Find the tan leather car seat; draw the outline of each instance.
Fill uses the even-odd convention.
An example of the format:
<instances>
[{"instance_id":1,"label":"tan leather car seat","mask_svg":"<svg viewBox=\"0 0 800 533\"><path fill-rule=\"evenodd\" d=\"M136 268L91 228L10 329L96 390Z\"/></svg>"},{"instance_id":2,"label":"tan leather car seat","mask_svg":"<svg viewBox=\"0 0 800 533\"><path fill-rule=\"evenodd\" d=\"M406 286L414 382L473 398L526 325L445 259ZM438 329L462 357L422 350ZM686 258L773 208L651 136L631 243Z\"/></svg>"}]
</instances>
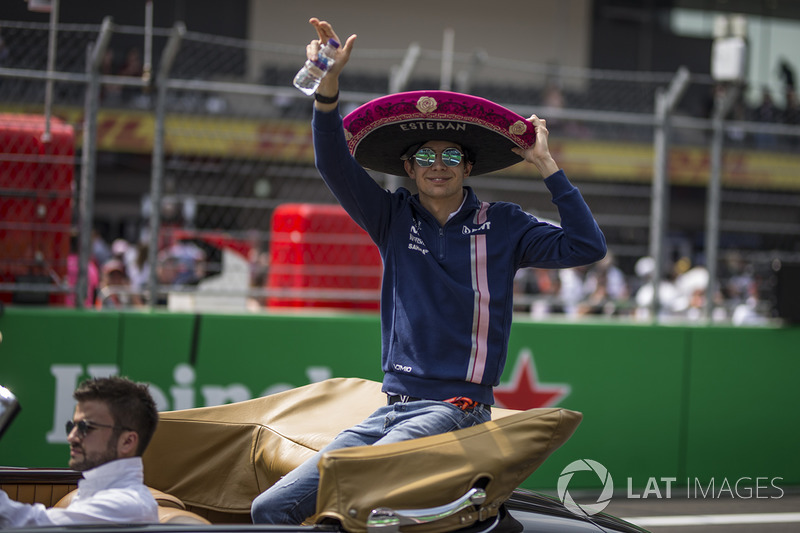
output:
<instances>
[{"instance_id":1,"label":"tan leather car seat","mask_svg":"<svg viewBox=\"0 0 800 533\"><path fill-rule=\"evenodd\" d=\"M182 509L159 506L159 522L162 523L185 524L211 524L211 522L204 518L192 512Z\"/></svg>"},{"instance_id":2,"label":"tan leather car seat","mask_svg":"<svg viewBox=\"0 0 800 533\"><path fill-rule=\"evenodd\" d=\"M158 504L159 520L160 523L201 524L211 524L208 520L196 514L186 510L186 507L180 499L167 493L148 487ZM67 494L56 503L53 507L63 508L67 507L78 490L76 489Z\"/></svg>"}]
</instances>

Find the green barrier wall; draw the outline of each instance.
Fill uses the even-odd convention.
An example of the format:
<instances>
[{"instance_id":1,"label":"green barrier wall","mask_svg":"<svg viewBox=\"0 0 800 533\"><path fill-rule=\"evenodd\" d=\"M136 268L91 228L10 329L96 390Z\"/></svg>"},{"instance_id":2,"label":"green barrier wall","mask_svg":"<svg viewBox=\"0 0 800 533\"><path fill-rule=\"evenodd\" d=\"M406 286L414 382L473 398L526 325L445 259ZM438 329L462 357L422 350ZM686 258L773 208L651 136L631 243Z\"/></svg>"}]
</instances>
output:
<instances>
[{"instance_id":1,"label":"green barrier wall","mask_svg":"<svg viewBox=\"0 0 800 533\"><path fill-rule=\"evenodd\" d=\"M513 409L557 405L583 412L584 419L573 437L525 482L528 488L552 490L565 466L581 458L597 461L608 469L618 490L645 497L672 487L715 489L745 477L750 485L800 486L800 415L796 414L800 401L800 328L746 328L633 325L610 323L539 323L520 321L513 325L506 369L496 398ZM7 308L0 320L0 381L18 395L24 410L0 442L0 464L14 466L65 466L69 456L63 426L72 413L71 392L82 378L118 372L149 384L161 410L181 409L244 400L336 376L381 380L379 323L377 315L214 315L130 313ZM595 473L579 472L570 482L570 488L596 488L600 483Z\"/></svg>"}]
</instances>

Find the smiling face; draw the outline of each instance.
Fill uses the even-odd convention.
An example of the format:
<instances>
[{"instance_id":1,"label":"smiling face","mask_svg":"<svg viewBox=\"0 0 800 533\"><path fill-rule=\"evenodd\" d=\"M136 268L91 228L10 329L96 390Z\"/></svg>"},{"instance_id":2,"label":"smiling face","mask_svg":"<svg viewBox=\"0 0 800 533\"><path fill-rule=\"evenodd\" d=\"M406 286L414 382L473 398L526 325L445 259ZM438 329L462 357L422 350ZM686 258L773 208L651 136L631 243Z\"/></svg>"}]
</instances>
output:
<instances>
[{"instance_id":1,"label":"smiling face","mask_svg":"<svg viewBox=\"0 0 800 533\"><path fill-rule=\"evenodd\" d=\"M76 423L84 421L89 425L86 435L82 435L76 425L70 432L67 439L70 446L70 454L69 467L78 471L85 471L122 457L125 434L132 432L114 429L114 420L107 405L103 402L95 401L85 401L77 403L72 420Z\"/></svg>"},{"instance_id":2,"label":"smiling face","mask_svg":"<svg viewBox=\"0 0 800 533\"><path fill-rule=\"evenodd\" d=\"M459 207L463 199L463 183L473 165L464 158L457 166L451 167L444 164L441 155L442 151L448 148L456 148L464 152L458 144L447 141L429 141L420 148L430 148L436 152L436 159L430 167L421 167L413 157L405 161L405 169L411 179L415 181L419 193L420 203L432 212L449 209L448 214Z\"/></svg>"}]
</instances>

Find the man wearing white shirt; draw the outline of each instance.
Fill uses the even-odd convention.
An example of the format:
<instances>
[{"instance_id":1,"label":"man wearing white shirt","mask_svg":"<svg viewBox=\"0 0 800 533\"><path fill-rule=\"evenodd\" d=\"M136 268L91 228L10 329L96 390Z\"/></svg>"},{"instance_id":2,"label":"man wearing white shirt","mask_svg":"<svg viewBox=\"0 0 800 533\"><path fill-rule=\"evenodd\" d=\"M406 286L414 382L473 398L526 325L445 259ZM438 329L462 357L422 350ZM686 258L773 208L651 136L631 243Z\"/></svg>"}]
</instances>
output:
<instances>
[{"instance_id":1,"label":"man wearing white shirt","mask_svg":"<svg viewBox=\"0 0 800 533\"><path fill-rule=\"evenodd\" d=\"M46 508L41 504L26 504L11 500L5 492L0 489L0 528L34 526L104 523L131 523L158 522L158 506L149 489L143 484L143 466L141 457L155 431L158 420L157 408L146 386L121 377L93 378L82 383L73 395L77 403L72 420L67 421L66 427L70 451L69 468L83 472L83 479L79 481L77 493L66 508Z\"/></svg>"}]
</instances>

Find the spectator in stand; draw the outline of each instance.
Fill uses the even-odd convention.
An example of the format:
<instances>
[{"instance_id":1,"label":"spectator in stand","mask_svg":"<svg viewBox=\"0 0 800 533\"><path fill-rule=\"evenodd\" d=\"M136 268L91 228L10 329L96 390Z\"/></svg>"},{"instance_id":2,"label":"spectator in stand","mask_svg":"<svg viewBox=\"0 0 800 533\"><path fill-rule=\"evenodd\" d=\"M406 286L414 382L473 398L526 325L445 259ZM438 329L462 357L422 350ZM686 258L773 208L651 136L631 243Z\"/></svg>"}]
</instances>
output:
<instances>
[{"instance_id":1,"label":"spectator in stand","mask_svg":"<svg viewBox=\"0 0 800 533\"><path fill-rule=\"evenodd\" d=\"M794 69L786 59L782 59L779 63L779 76L783 82L786 90L793 90L796 88L795 81L795 74Z\"/></svg>"},{"instance_id":2,"label":"spectator in stand","mask_svg":"<svg viewBox=\"0 0 800 533\"><path fill-rule=\"evenodd\" d=\"M781 118L781 113L775 104L770 90L766 85L762 89L762 101L755 110L755 120L764 123L779 123ZM776 144L776 140L774 135L766 133L758 133L756 136L756 143L759 148L774 148Z\"/></svg>"},{"instance_id":3,"label":"spectator in stand","mask_svg":"<svg viewBox=\"0 0 800 533\"><path fill-rule=\"evenodd\" d=\"M749 288L754 279L754 271L753 266L746 261L741 253L735 252L731 252L726 255L721 265L720 278L728 280L722 286L725 298L734 304L742 303L747 299L749 292Z\"/></svg>"},{"instance_id":4,"label":"spectator in stand","mask_svg":"<svg viewBox=\"0 0 800 533\"><path fill-rule=\"evenodd\" d=\"M747 295L744 300L734 307L731 318L732 323L737 326L744 325L764 325L769 322L762 310L757 281L754 279L747 285Z\"/></svg>"},{"instance_id":5,"label":"spectator in stand","mask_svg":"<svg viewBox=\"0 0 800 533\"><path fill-rule=\"evenodd\" d=\"M585 278L584 285L586 296L578 307L578 315L594 314L615 315L626 308L630 296L627 282L623 273L616 265L614 255L609 251L605 258L590 266Z\"/></svg>"},{"instance_id":6,"label":"spectator in stand","mask_svg":"<svg viewBox=\"0 0 800 533\"><path fill-rule=\"evenodd\" d=\"M640 285L635 294L635 318L643 320L648 320L652 319L651 307L655 293L653 283L653 277L655 270L655 260L648 255L639 259L635 265L635 271ZM678 295L671 273L666 268L658 289L659 302L659 318L673 317L674 306Z\"/></svg>"},{"instance_id":7,"label":"spectator in stand","mask_svg":"<svg viewBox=\"0 0 800 533\"><path fill-rule=\"evenodd\" d=\"M547 83L543 91L542 99L542 103L544 107L543 113L547 113L548 116L557 115L559 111L563 110L565 106L565 99L562 90L558 83L552 81ZM562 133L563 127L562 119L551 119L548 123L548 127L551 132L557 134Z\"/></svg>"},{"instance_id":8,"label":"spectator in stand","mask_svg":"<svg viewBox=\"0 0 800 533\"><path fill-rule=\"evenodd\" d=\"M785 104L783 115L783 122L788 125L795 126L800 125L800 105L796 90L794 70L786 60L782 60L780 64L780 76L784 84ZM800 147L800 137L795 136L787 138L787 146L794 148Z\"/></svg>"},{"instance_id":9,"label":"spectator in stand","mask_svg":"<svg viewBox=\"0 0 800 533\"><path fill-rule=\"evenodd\" d=\"M132 47L127 50L124 62L118 73L120 76L137 77L142 77L144 72L143 67L143 62L141 53L138 47ZM125 103L130 103L143 104L145 100L139 101L139 97L143 96L142 90L137 87L125 86L122 89L122 97Z\"/></svg>"},{"instance_id":10,"label":"spectator in stand","mask_svg":"<svg viewBox=\"0 0 800 533\"><path fill-rule=\"evenodd\" d=\"M586 298L587 294L585 284L585 280L588 269L587 265L579 267L558 270L559 286L559 300L563 308L563 313L569 317L573 318L578 316L581 302Z\"/></svg>"},{"instance_id":11,"label":"spectator in stand","mask_svg":"<svg viewBox=\"0 0 800 533\"><path fill-rule=\"evenodd\" d=\"M565 135L572 137L583 138L588 138L592 136L590 129L578 122L559 117L559 111L566 107L566 98L560 84L556 81L551 81L544 87L542 98L542 103L545 108L542 113L546 112L549 117L552 113L556 118L547 123L551 133ZM553 121L553 125L549 124Z\"/></svg>"},{"instance_id":12,"label":"spectator in stand","mask_svg":"<svg viewBox=\"0 0 800 533\"><path fill-rule=\"evenodd\" d=\"M268 251L262 250L257 251L253 250L252 257L250 264L250 288L254 291L260 291L266 288L268 277L268 273L270 261L270 255ZM260 294L252 294L248 296L246 306L249 311L257 311L263 308L264 302L264 297Z\"/></svg>"},{"instance_id":13,"label":"spectator in stand","mask_svg":"<svg viewBox=\"0 0 800 533\"><path fill-rule=\"evenodd\" d=\"M159 258L157 266L157 278L159 285L168 286L175 285L180 269L180 261L175 257L164 251L159 254Z\"/></svg>"},{"instance_id":14,"label":"spectator in stand","mask_svg":"<svg viewBox=\"0 0 800 533\"><path fill-rule=\"evenodd\" d=\"M103 265L111 258L112 252L110 247L100 233L96 229L92 231L91 246L91 251L92 257L97 264L98 265Z\"/></svg>"},{"instance_id":15,"label":"spectator in stand","mask_svg":"<svg viewBox=\"0 0 800 533\"><path fill-rule=\"evenodd\" d=\"M143 65L140 49L136 47L132 47L127 50L125 61L119 72L119 76L128 76L135 77L142 76L143 72Z\"/></svg>"},{"instance_id":16,"label":"spectator in stand","mask_svg":"<svg viewBox=\"0 0 800 533\"><path fill-rule=\"evenodd\" d=\"M702 319L705 315L708 287L710 282L709 273L706 267L702 265L693 266L689 263L687 268L677 276L674 283L677 293L673 306L676 315L680 317L695 321ZM722 301L721 294L715 296L712 319L716 321L724 320L727 314Z\"/></svg>"},{"instance_id":17,"label":"spectator in stand","mask_svg":"<svg viewBox=\"0 0 800 533\"><path fill-rule=\"evenodd\" d=\"M515 297L519 300L520 304L515 303L515 310L529 312L532 318L543 318L555 312L562 312L562 308L558 300L560 285L558 270L529 267L518 270L514 278L515 290Z\"/></svg>"},{"instance_id":18,"label":"spectator in stand","mask_svg":"<svg viewBox=\"0 0 800 533\"><path fill-rule=\"evenodd\" d=\"M111 246L112 258L117 259L122 262L125 267L126 272L129 272L129 265L136 260L137 251L128 241L122 238L118 238L113 241Z\"/></svg>"},{"instance_id":19,"label":"spectator in stand","mask_svg":"<svg viewBox=\"0 0 800 533\"><path fill-rule=\"evenodd\" d=\"M525 268L517 271L514 278L514 312L520 312L529 309L529 296L535 292L532 288L532 283L531 279L532 275L530 268Z\"/></svg>"},{"instance_id":20,"label":"spectator in stand","mask_svg":"<svg viewBox=\"0 0 800 533\"><path fill-rule=\"evenodd\" d=\"M101 279L95 305L97 309L119 309L142 305L138 294L132 294L130 288L130 280L127 276L123 262L116 258L112 258L103 266Z\"/></svg>"},{"instance_id":21,"label":"spectator in stand","mask_svg":"<svg viewBox=\"0 0 800 533\"><path fill-rule=\"evenodd\" d=\"M172 257L176 259L178 268L176 276L173 282L174 285L195 285L206 276L206 254L201 248L189 240L183 240L177 242L167 249L165 255Z\"/></svg>"},{"instance_id":22,"label":"spectator in stand","mask_svg":"<svg viewBox=\"0 0 800 533\"><path fill-rule=\"evenodd\" d=\"M161 306L168 304L168 293L171 288L178 284L176 281L182 268L179 260L175 257L169 254L167 250L164 250L158 254L158 260L156 266L156 272L157 282L160 289L157 292L155 303Z\"/></svg>"},{"instance_id":23,"label":"spectator in stand","mask_svg":"<svg viewBox=\"0 0 800 533\"><path fill-rule=\"evenodd\" d=\"M107 105L115 105L120 103L122 88L119 84L102 84L100 96L102 102ZM116 75L115 54L113 48L107 48L100 66L100 75Z\"/></svg>"},{"instance_id":24,"label":"spectator in stand","mask_svg":"<svg viewBox=\"0 0 800 533\"><path fill-rule=\"evenodd\" d=\"M69 286L74 288L77 284L79 265L79 260L78 239L76 235L70 236L70 250L67 259L67 282ZM97 265L94 259L90 257L87 267L87 293L84 302L84 307L92 307L99 282L99 274ZM65 298L65 306L71 308L76 307L75 293L70 291Z\"/></svg>"},{"instance_id":25,"label":"spectator in stand","mask_svg":"<svg viewBox=\"0 0 800 533\"><path fill-rule=\"evenodd\" d=\"M141 295L146 288L149 281L150 271L148 260L149 258L149 246L144 242L140 242L135 249L135 258L126 264L126 270L128 273L130 280L131 291L140 295L140 298L144 299Z\"/></svg>"},{"instance_id":26,"label":"spectator in stand","mask_svg":"<svg viewBox=\"0 0 800 533\"><path fill-rule=\"evenodd\" d=\"M787 90L786 95L786 106L784 110L783 121L786 125L796 126L800 125L800 102L798 102L798 97L796 91L792 89L793 90ZM797 147L800 143L800 137L796 136L789 139L790 146Z\"/></svg>"}]
</instances>

